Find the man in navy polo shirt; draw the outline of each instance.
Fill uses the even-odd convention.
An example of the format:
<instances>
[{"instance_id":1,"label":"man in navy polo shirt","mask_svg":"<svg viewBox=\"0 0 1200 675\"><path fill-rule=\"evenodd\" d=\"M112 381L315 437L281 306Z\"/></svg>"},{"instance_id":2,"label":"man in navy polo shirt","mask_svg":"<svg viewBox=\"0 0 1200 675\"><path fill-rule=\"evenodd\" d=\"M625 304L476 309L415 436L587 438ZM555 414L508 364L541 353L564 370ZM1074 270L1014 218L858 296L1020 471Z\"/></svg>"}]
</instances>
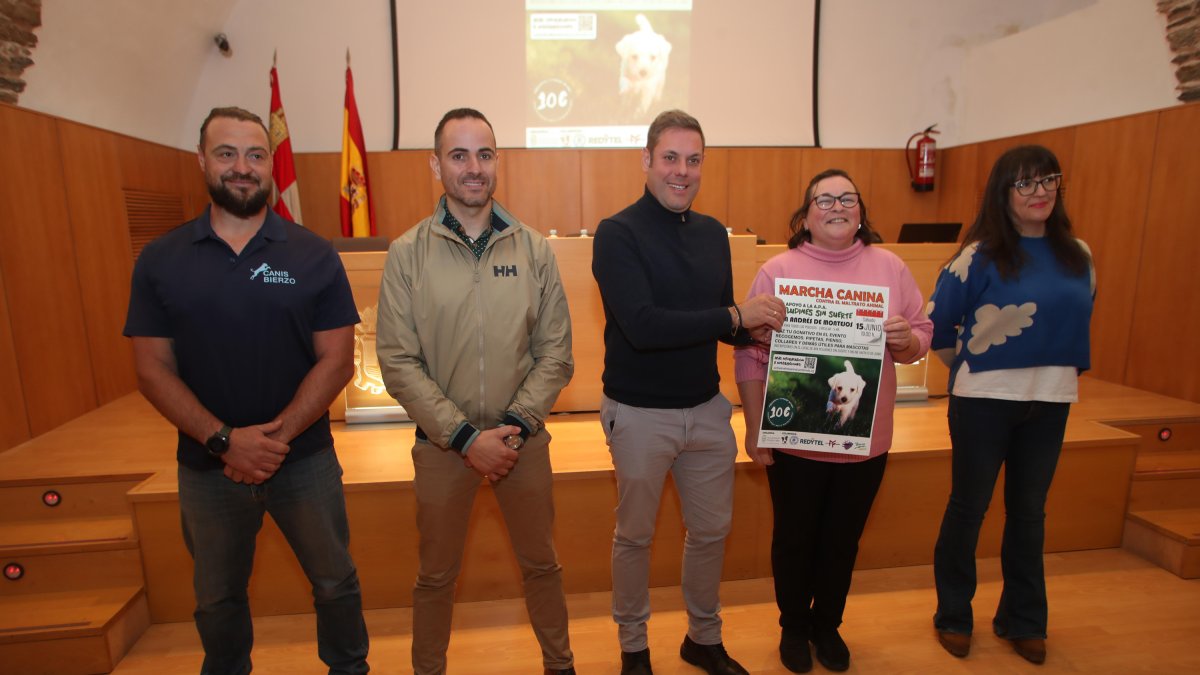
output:
<instances>
[{"instance_id":1,"label":"man in navy polo shirt","mask_svg":"<svg viewBox=\"0 0 1200 675\"><path fill-rule=\"evenodd\" d=\"M326 409L352 376L353 331L358 315L341 261L328 242L269 210L272 159L266 127L258 116L238 108L215 108L201 126L198 158L213 202L205 213L148 244L135 265L125 335L132 337L140 391L178 430L178 481L184 540L194 560L195 620L205 652L202 673L249 673L251 668L252 627L247 594L256 538L265 510L284 533L311 583L317 619L318 653L333 673L366 673L368 644L356 569L348 550L349 533L339 465L334 449Z\"/></svg>"}]
</instances>

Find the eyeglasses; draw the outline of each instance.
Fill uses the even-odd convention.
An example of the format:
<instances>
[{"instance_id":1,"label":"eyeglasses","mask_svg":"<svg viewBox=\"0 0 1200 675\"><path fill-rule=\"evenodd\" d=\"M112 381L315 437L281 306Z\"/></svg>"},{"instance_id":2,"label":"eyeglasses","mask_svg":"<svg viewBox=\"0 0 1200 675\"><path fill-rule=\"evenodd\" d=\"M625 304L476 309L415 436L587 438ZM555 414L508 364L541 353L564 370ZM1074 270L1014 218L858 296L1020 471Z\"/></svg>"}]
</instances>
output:
<instances>
[{"instance_id":1,"label":"eyeglasses","mask_svg":"<svg viewBox=\"0 0 1200 675\"><path fill-rule=\"evenodd\" d=\"M837 196L826 194L822 194L815 197L812 203L822 210L829 210L834 207L835 202L840 203L845 208L851 208L859 204L860 198L859 193L848 192Z\"/></svg>"},{"instance_id":2,"label":"eyeglasses","mask_svg":"<svg viewBox=\"0 0 1200 675\"><path fill-rule=\"evenodd\" d=\"M1039 179L1024 179L1014 182L1012 186L1016 189L1017 193L1022 196L1029 196L1035 193L1038 185L1041 185L1047 193L1056 191L1060 186L1062 179L1062 174L1058 173L1049 175Z\"/></svg>"}]
</instances>

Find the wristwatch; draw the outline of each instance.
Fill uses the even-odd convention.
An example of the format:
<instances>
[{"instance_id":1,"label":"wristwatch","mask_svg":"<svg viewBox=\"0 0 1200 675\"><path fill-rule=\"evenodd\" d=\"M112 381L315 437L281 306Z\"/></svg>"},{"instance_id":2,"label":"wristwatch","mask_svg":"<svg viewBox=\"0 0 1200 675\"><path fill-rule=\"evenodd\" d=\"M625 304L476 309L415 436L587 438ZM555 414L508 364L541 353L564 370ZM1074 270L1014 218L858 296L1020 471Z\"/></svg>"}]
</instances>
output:
<instances>
[{"instance_id":1,"label":"wristwatch","mask_svg":"<svg viewBox=\"0 0 1200 675\"><path fill-rule=\"evenodd\" d=\"M503 441L506 447L513 450L520 450L524 444L524 438L518 434L514 434L503 437Z\"/></svg>"},{"instance_id":2,"label":"wristwatch","mask_svg":"<svg viewBox=\"0 0 1200 675\"><path fill-rule=\"evenodd\" d=\"M228 451L232 429L229 425L225 424L211 436L206 440L205 445L208 452L211 456L219 458Z\"/></svg>"}]
</instances>

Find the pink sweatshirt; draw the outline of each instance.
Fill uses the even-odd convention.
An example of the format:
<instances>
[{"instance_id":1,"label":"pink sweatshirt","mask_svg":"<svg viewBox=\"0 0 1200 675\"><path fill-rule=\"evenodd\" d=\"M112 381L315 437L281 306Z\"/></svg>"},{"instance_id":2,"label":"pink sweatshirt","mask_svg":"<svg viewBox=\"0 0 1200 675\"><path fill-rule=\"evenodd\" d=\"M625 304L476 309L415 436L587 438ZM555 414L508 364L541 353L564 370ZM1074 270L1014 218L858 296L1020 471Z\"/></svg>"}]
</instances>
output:
<instances>
[{"instance_id":1,"label":"pink sweatshirt","mask_svg":"<svg viewBox=\"0 0 1200 675\"><path fill-rule=\"evenodd\" d=\"M925 314L923 297L905 263L893 253L875 246L865 246L857 238L849 248L839 251L829 251L807 243L773 257L764 264L757 274L748 297L773 293L775 280L779 278L802 279L889 287L888 317L899 315L906 317L921 346L914 361L927 353L932 333L932 323ZM892 442L896 384L894 361L890 352L885 350L876 405L870 454L864 456L786 449L775 450L806 458L837 463L862 461L889 451ZM768 348L761 346L749 346L735 349L735 377L737 382L766 379Z\"/></svg>"}]
</instances>

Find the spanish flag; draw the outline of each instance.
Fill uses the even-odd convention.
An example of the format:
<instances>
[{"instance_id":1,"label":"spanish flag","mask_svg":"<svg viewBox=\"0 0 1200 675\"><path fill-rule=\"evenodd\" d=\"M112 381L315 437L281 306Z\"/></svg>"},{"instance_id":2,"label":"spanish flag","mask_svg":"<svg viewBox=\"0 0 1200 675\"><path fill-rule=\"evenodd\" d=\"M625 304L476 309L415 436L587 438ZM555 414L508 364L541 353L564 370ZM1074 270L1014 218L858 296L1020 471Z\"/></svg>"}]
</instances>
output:
<instances>
[{"instance_id":1,"label":"spanish flag","mask_svg":"<svg viewBox=\"0 0 1200 675\"><path fill-rule=\"evenodd\" d=\"M340 190L341 224L343 236L350 237L374 236L376 232L373 204L370 200L365 146L362 129L353 91L353 80L349 62L349 51L347 51L347 60Z\"/></svg>"},{"instance_id":2,"label":"spanish flag","mask_svg":"<svg viewBox=\"0 0 1200 675\"><path fill-rule=\"evenodd\" d=\"M273 155L273 181L275 190L272 199L272 207L277 214L286 219L296 223L301 223L301 208L293 156L288 129L281 98L274 58L270 74L271 95L269 129L271 151Z\"/></svg>"}]
</instances>

